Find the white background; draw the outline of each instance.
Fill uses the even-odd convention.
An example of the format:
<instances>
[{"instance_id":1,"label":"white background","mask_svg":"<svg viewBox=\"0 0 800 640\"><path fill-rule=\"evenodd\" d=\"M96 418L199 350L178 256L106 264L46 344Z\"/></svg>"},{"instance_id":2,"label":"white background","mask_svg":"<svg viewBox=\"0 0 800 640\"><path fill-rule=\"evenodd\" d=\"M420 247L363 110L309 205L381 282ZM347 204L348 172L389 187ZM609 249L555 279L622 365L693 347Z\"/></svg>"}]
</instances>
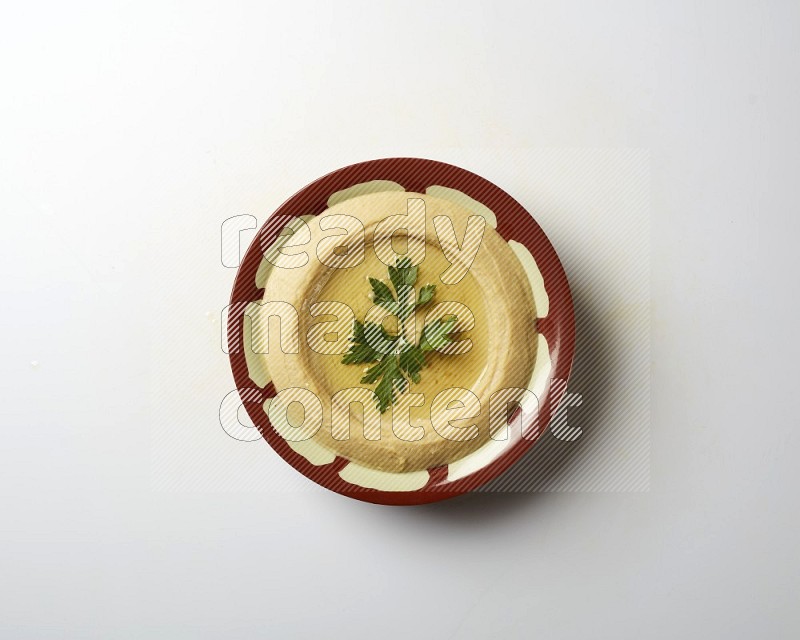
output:
<instances>
[{"instance_id":1,"label":"white background","mask_svg":"<svg viewBox=\"0 0 800 640\"><path fill-rule=\"evenodd\" d=\"M449 3L184 3L6 3L0 21L0 202L2 210L2 337L3 443L0 449L0 636L94 638L428 637L653 638L791 638L800 634L797 534L800 437L794 416L798 256L798 4L787 1L766 3ZM649 148L651 175L651 458L649 492L481 494L422 508L393 509L361 504L323 491L153 490L151 433L163 407L158 372L171 357L181 371L197 357L197 376L181 380L180 396L212 397L204 351L154 349L154 336L207 331L207 346L213 347L217 329L194 305L208 272L211 290L229 287L233 272L194 262L216 255L219 235L207 223L240 213L263 214L312 178L348 162L389 155L430 155L467 165L533 206L515 163L532 148ZM177 281L188 283L180 299L169 305ZM189 418L175 427L192 438Z\"/></svg>"}]
</instances>

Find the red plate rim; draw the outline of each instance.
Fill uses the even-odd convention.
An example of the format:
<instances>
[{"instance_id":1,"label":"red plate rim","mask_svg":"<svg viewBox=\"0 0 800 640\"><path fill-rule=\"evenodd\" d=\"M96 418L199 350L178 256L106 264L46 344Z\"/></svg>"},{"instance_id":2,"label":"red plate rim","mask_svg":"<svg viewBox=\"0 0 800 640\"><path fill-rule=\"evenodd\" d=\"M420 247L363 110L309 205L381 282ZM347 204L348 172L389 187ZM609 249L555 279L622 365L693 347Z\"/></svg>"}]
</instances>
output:
<instances>
[{"instance_id":1,"label":"red plate rim","mask_svg":"<svg viewBox=\"0 0 800 640\"><path fill-rule=\"evenodd\" d=\"M567 382L571 371L575 347L574 307L566 274L553 246L531 214L517 201L493 183L465 169L435 160L416 158L384 158L357 163L335 170L307 185L284 202L264 223L249 247L235 277L228 317L228 341L230 362L237 390L250 418L268 444L287 462L306 477L334 492L363 501L388 505L412 505L434 502L473 491L506 471L538 440L562 399L567 384L552 385L553 380ZM547 340L552 368L544 393L539 399L538 423L541 427L535 438L521 438L486 466L456 481L447 482L447 466L429 469L430 479L422 489L411 491L387 491L366 488L346 482L339 473L350 461L338 455L330 464L314 465L293 450L271 425L262 407L265 400L276 395L272 382L259 389L249 377L243 345L244 337L245 308L250 302L262 299L264 291L256 286L255 277L262 258L261 247L272 245L285 225L285 216L316 215L328 208L327 201L331 194L357 184L374 180L387 180L400 184L406 191L424 193L427 187L435 185L458 190L488 207L497 217L497 232L506 240L514 240L524 245L531 253L542 275L549 302L549 315L537 320L537 329Z\"/></svg>"}]
</instances>

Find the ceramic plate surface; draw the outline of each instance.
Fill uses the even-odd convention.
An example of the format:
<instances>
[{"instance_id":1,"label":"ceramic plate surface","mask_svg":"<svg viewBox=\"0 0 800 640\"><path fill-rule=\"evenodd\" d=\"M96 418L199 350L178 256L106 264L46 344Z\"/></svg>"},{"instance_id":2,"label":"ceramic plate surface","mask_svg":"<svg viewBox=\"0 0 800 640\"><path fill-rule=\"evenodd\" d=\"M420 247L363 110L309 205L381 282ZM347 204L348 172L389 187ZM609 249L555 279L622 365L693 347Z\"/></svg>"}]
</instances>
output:
<instances>
[{"instance_id":1,"label":"ceramic plate surface","mask_svg":"<svg viewBox=\"0 0 800 640\"><path fill-rule=\"evenodd\" d=\"M527 451L544 431L563 396L573 360L575 337L573 304L566 275L554 249L535 219L506 192L483 178L464 169L436 161L412 158L387 158L347 166L322 177L300 190L276 210L266 221L246 253L235 280L228 317L228 342L231 366L238 391L249 416L269 445L299 472L320 485L345 496L380 504L405 505L433 502L472 491L504 472ZM530 339L536 341L536 360L529 388L538 400L538 407L526 412L522 429L503 440L491 440L473 452L449 464L420 471L396 473L368 469L313 443L289 442L272 426L265 407L277 393L265 370L256 371L245 345L253 330L248 325L248 305L262 301L264 292L263 248L272 246L293 217L316 215L348 197L388 190L421 193L449 200L486 218L516 254L528 276L537 312Z\"/></svg>"}]
</instances>

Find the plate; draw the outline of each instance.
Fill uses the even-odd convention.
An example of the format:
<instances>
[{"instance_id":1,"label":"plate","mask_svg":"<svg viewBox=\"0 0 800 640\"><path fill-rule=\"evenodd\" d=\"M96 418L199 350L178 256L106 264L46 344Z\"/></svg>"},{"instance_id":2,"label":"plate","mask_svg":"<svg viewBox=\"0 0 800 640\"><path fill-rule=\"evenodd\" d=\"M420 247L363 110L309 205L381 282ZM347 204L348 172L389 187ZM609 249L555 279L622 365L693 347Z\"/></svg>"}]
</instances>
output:
<instances>
[{"instance_id":1,"label":"plate","mask_svg":"<svg viewBox=\"0 0 800 640\"><path fill-rule=\"evenodd\" d=\"M333 171L301 189L282 205L265 221L246 253L235 278L228 315L228 350L234 379L244 408L266 442L287 462L312 481L339 494L364 501L389 505L409 505L433 502L473 491L508 470L536 441L545 430L564 395L573 360L575 341L574 308L567 277L552 244L529 212L501 188L468 170L433 160L414 158L387 158L358 163ZM485 217L517 255L529 280L536 311L530 339L536 342L535 364L529 385L536 403L509 413L508 424L521 427L517 430L511 429L457 460L427 469L402 472L389 472L368 468L318 445L286 440L270 421L267 410L277 391L264 370L256 370L252 346L248 347L252 332L252 305L262 301L264 294L264 253L273 246L289 222L303 216L314 216L349 197L388 190L402 190L445 199Z\"/></svg>"}]
</instances>

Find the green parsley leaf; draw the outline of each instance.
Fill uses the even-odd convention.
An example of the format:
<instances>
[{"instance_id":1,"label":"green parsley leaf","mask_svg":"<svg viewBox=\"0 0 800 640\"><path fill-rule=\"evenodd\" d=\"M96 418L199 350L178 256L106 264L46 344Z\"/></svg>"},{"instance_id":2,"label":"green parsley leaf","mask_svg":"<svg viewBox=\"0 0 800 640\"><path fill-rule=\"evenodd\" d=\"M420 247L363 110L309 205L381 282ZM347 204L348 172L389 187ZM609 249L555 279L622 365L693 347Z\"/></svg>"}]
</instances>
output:
<instances>
[{"instance_id":1,"label":"green parsley leaf","mask_svg":"<svg viewBox=\"0 0 800 640\"><path fill-rule=\"evenodd\" d=\"M427 351L438 350L453 340L448 335L454 328L456 321L456 317L451 317L447 320L439 319L435 320L424 328L420 341L420 349Z\"/></svg>"},{"instance_id":2,"label":"green parsley leaf","mask_svg":"<svg viewBox=\"0 0 800 640\"><path fill-rule=\"evenodd\" d=\"M361 381L363 383L371 384L380 379L375 389L375 392L378 399L378 409L383 414L393 402L397 394L405 391L409 385L399 368L397 358L391 356L385 358L379 363L368 369Z\"/></svg>"},{"instance_id":3,"label":"green parsley leaf","mask_svg":"<svg viewBox=\"0 0 800 640\"><path fill-rule=\"evenodd\" d=\"M366 342L377 351L383 355L393 352L395 348L395 343L399 337L387 332L382 324L370 323L366 323L364 331Z\"/></svg>"},{"instance_id":4,"label":"green parsley leaf","mask_svg":"<svg viewBox=\"0 0 800 640\"><path fill-rule=\"evenodd\" d=\"M409 348L401 352L398 358L399 368L409 376L414 383L420 383L420 371L425 365L425 352L418 346L410 344Z\"/></svg>"},{"instance_id":5,"label":"green parsley leaf","mask_svg":"<svg viewBox=\"0 0 800 640\"><path fill-rule=\"evenodd\" d=\"M388 269L389 277L399 297L403 288L409 286L413 287L416 282L418 274L418 266L411 266L411 262L409 258L405 257L397 259L395 267L389 266Z\"/></svg>"},{"instance_id":6,"label":"green parsley leaf","mask_svg":"<svg viewBox=\"0 0 800 640\"><path fill-rule=\"evenodd\" d=\"M387 285L380 280L370 277L369 281L372 288L374 302L379 305L384 307L393 312L395 311L397 304L391 291Z\"/></svg>"},{"instance_id":7,"label":"green parsley leaf","mask_svg":"<svg viewBox=\"0 0 800 640\"><path fill-rule=\"evenodd\" d=\"M406 391L409 386L408 378L416 384L421 381L421 370L427 365L426 358L427 353L441 348L453 340L449 335L455 327L456 318L451 316L447 320L437 319L424 327L418 344L408 344L398 335L393 335L380 324L371 322L363 323L355 320L349 349L342 359L342 364L371 364L361 379L361 384L376 384L375 391L378 409L383 413L395 402L397 395ZM418 277L418 267L412 267L408 258L396 260L396 266L388 268L389 278L397 294L397 300L386 283L374 278L369 278L375 303L385 307L399 318L401 323L413 315L415 308L431 301L435 294L436 285L428 284L420 289L415 299L413 287Z\"/></svg>"},{"instance_id":8,"label":"green parsley leaf","mask_svg":"<svg viewBox=\"0 0 800 640\"><path fill-rule=\"evenodd\" d=\"M351 342L360 344L366 341L364 330L364 325L360 322L358 320L354 320L353 335L350 339Z\"/></svg>"},{"instance_id":9,"label":"green parsley leaf","mask_svg":"<svg viewBox=\"0 0 800 640\"><path fill-rule=\"evenodd\" d=\"M435 294L436 285L429 284L422 287L419 291L418 298L415 306L421 306L431 301Z\"/></svg>"},{"instance_id":10,"label":"green parsley leaf","mask_svg":"<svg viewBox=\"0 0 800 640\"><path fill-rule=\"evenodd\" d=\"M367 369L364 375L361 379L361 383L371 384L376 382L382 375L385 364L382 359L379 363Z\"/></svg>"},{"instance_id":11,"label":"green parsley leaf","mask_svg":"<svg viewBox=\"0 0 800 640\"><path fill-rule=\"evenodd\" d=\"M342 364L353 364L377 362L387 353L393 350L397 337L388 333L383 326L373 323L363 324L356 320L354 326L350 349L343 357Z\"/></svg>"},{"instance_id":12,"label":"green parsley leaf","mask_svg":"<svg viewBox=\"0 0 800 640\"><path fill-rule=\"evenodd\" d=\"M378 397L378 407L381 413L385 412L394 401L397 394L405 391L409 384L399 369L396 357L391 357L384 360L385 364L383 371L383 377L376 387L375 392Z\"/></svg>"},{"instance_id":13,"label":"green parsley leaf","mask_svg":"<svg viewBox=\"0 0 800 640\"><path fill-rule=\"evenodd\" d=\"M389 278L393 285L397 296L397 309L396 313L401 322L405 322L413 313L415 306L414 302L415 298L413 287L417 279L419 269L415 266L411 267L411 262L409 258L405 257L396 259L396 267L388 266Z\"/></svg>"},{"instance_id":14,"label":"green parsley leaf","mask_svg":"<svg viewBox=\"0 0 800 640\"><path fill-rule=\"evenodd\" d=\"M355 344L350 347L348 352L343 356L342 361L343 364L355 364L377 362L383 355L367 344Z\"/></svg>"}]
</instances>

